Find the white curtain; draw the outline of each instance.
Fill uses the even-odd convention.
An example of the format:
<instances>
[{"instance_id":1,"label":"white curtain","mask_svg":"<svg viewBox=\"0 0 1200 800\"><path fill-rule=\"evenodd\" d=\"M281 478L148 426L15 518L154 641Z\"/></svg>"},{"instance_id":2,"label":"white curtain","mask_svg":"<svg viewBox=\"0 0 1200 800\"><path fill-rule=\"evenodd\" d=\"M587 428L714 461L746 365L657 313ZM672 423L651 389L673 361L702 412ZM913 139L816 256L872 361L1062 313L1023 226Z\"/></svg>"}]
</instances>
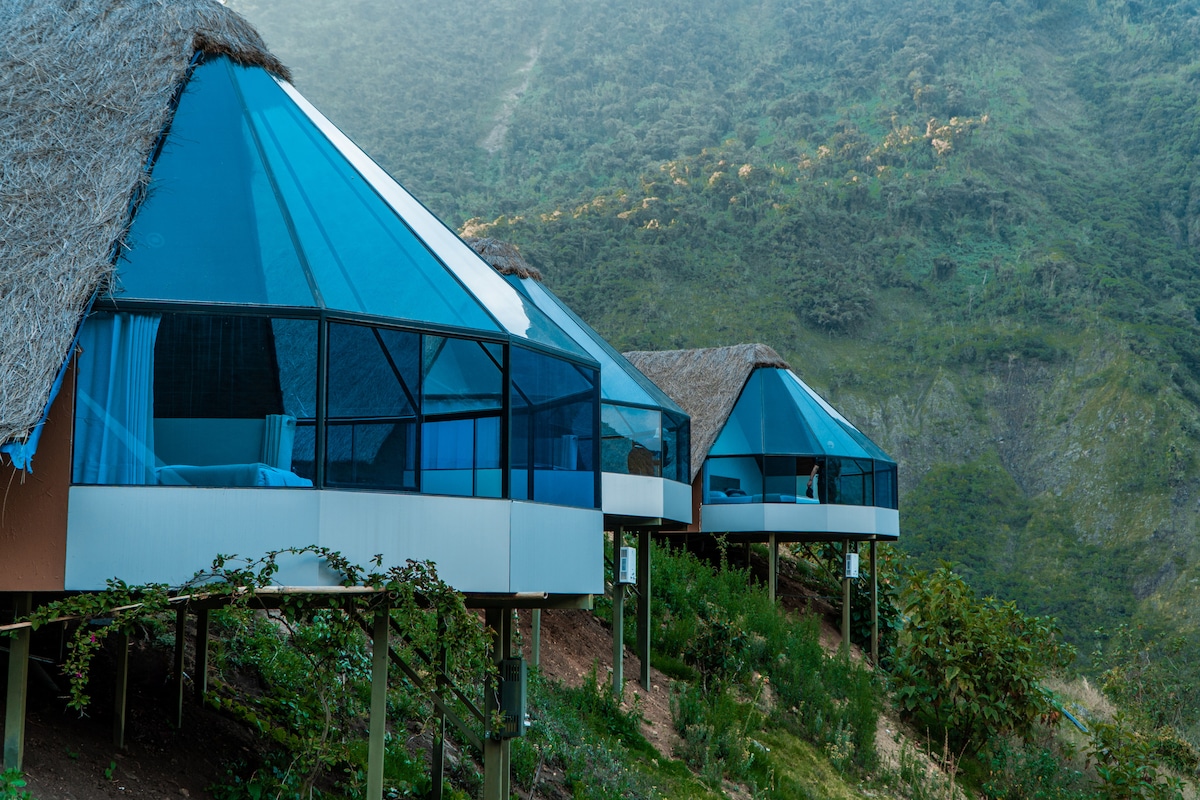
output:
<instances>
[{"instance_id":1,"label":"white curtain","mask_svg":"<svg viewBox=\"0 0 1200 800\"><path fill-rule=\"evenodd\" d=\"M153 394L154 346L161 316L119 313L90 318L84 324L79 341L82 352L79 359L73 472L74 482L86 484L154 484Z\"/></svg>"}]
</instances>

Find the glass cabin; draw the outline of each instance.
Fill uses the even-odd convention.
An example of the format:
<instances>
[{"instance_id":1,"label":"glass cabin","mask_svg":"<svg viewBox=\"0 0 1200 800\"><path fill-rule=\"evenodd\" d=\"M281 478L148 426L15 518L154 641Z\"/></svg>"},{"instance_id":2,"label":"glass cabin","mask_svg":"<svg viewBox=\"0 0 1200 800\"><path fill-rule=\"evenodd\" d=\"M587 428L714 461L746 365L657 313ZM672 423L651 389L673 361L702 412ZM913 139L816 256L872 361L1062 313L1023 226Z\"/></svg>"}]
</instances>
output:
<instances>
[{"instance_id":1,"label":"glass cabin","mask_svg":"<svg viewBox=\"0 0 1200 800\"><path fill-rule=\"evenodd\" d=\"M66 588L91 588L109 578L180 583L221 553L251 556L288 546L323 545L365 565L377 553L393 564L409 558L433 560L443 578L463 592L602 593L601 437L600 376L597 361L546 314L504 280L285 82L218 56L197 62L155 158L147 191L135 214L111 292L100 299L79 333ZM296 586L336 582L314 561L293 564L282 578Z\"/></svg>"},{"instance_id":2,"label":"glass cabin","mask_svg":"<svg viewBox=\"0 0 1200 800\"><path fill-rule=\"evenodd\" d=\"M651 519L684 524L692 522L692 503L690 482L690 420L685 411L608 343L537 279L510 274L506 278L600 363L601 385L600 458L603 475L603 510L610 521L630 523Z\"/></svg>"},{"instance_id":3,"label":"glass cabin","mask_svg":"<svg viewBox=\"0 0 1200 800\"><path fill-rule=\"evenodd\" d=\"M763 532L830 533L895 538L899 535L897 465L887 454L846 420L789 369L755 368L745 383L733 409L710 450L702 471L703 507L701 513L701 530L714 532Z\"/></svg>"}]
</instances>

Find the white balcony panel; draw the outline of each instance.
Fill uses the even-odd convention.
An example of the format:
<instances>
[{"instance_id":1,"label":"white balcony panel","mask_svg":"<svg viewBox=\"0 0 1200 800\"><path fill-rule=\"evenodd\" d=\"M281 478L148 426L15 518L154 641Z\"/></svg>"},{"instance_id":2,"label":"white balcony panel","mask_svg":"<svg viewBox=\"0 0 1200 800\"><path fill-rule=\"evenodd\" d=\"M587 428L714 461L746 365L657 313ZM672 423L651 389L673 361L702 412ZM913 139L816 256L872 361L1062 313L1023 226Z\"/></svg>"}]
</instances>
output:
<instances>
[{"instance_id":1,"label":"white balcony panel","mask_svg":"<svg viewBox=\"0 0 1200 800\"><path fill-rule=\"evenodd\" d=\"M639 517L647 519L661 519L684 523L692 522L692 491L691 486L660 477L603 472L602 478L603 513L616 516Z\"/></svg>"},{"instance_id":2,"label":"white balcony panel","mask_svg":"<svg viewBox=\"0 0 1200 800\"><path fill-rule=\"evenodd\" d=\"M574 594L602 593L602 512L506 500L324 490L116 486L77 486L70 488L65 587L70 590L102 589L109 578L118 578L132 584L155 582L178 586L210 566L216 554L256 557L269 551L311 545L324 546L367 568L375 554L383 554L385 564L404 564L407 559L435 561L439 576L459 591L482 593L534 591ZM341 579L311 556L282 558L277 583L295 586L333 585Z\"/></svg>"},{"instance_id":3,"label":"white balcony panel","mask_svg":"<svg viewBox=\"0 0 1200 800\"><path fill-rule=\"evenodd\" d=\"M701 509L701 531L719 533L759 532L831 534L836 535L877 535L892 538L899 536L899 516L897 510L876 507L822 504L752 503L704 505Z\"/></svg>"}]
</instances>

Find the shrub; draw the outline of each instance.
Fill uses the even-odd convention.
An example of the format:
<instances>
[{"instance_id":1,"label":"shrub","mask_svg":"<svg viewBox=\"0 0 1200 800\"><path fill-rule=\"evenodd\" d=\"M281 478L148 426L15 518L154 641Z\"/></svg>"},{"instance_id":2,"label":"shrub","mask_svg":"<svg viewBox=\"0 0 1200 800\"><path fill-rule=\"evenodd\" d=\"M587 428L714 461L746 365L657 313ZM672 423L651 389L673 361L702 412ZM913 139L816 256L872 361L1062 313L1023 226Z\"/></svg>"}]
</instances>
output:
<instances>
[{"instance_id":1,"label":"shrub","mask_svg":"<svg viewBox=\"0 0 1200 800\"><path fill-rule=\"evenodd\" d=\"M1014 734L1025 738L1039 718L1053 710L1038 682L1052 669L1068 666L1075 654L1072 648L1062 642L1056 623L1051 618L1026 616L1012 603L1002 603L990 597L980 602L967 584L945 564L931 573L915 572L910 575L903 597L907 623L897 646L893 676L896 700L902 713L939 739L946 738L955 752L974 755L992 736Z\"/></svg>"}]
</instances>

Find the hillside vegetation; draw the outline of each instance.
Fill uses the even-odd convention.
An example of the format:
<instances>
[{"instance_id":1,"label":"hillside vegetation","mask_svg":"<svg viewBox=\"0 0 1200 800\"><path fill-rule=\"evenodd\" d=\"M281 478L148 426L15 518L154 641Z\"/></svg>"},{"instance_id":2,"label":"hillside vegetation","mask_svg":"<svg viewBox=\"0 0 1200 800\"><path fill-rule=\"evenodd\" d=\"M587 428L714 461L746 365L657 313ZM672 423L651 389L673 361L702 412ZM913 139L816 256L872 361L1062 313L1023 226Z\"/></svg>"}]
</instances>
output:
<instances>
[{"instance_id":1,"label":"hillside vegetation","mask_svg":"<svg viewBox=\"0 0 1200 800\"><path fill-rule=\"evenodd\" d=\"M232 0L292 68L300 89L448 223L518 243L558 293L619 348L668 348L765 341L901 462L902 545L928 568L946 558L980 591L1058 618L1084 669L1098 673L1121 651L1120 624L1144 625L1148 652L1176 635L1182 663L1200 663L1196 638L1200 419L1200 98L1200 15L1194 2L1114 0L672 0L575 3L559 0L453 0L431 5L402 0ZM1197 708L1177 722L1196 736Z\"/></svg>"}]
</instances>

